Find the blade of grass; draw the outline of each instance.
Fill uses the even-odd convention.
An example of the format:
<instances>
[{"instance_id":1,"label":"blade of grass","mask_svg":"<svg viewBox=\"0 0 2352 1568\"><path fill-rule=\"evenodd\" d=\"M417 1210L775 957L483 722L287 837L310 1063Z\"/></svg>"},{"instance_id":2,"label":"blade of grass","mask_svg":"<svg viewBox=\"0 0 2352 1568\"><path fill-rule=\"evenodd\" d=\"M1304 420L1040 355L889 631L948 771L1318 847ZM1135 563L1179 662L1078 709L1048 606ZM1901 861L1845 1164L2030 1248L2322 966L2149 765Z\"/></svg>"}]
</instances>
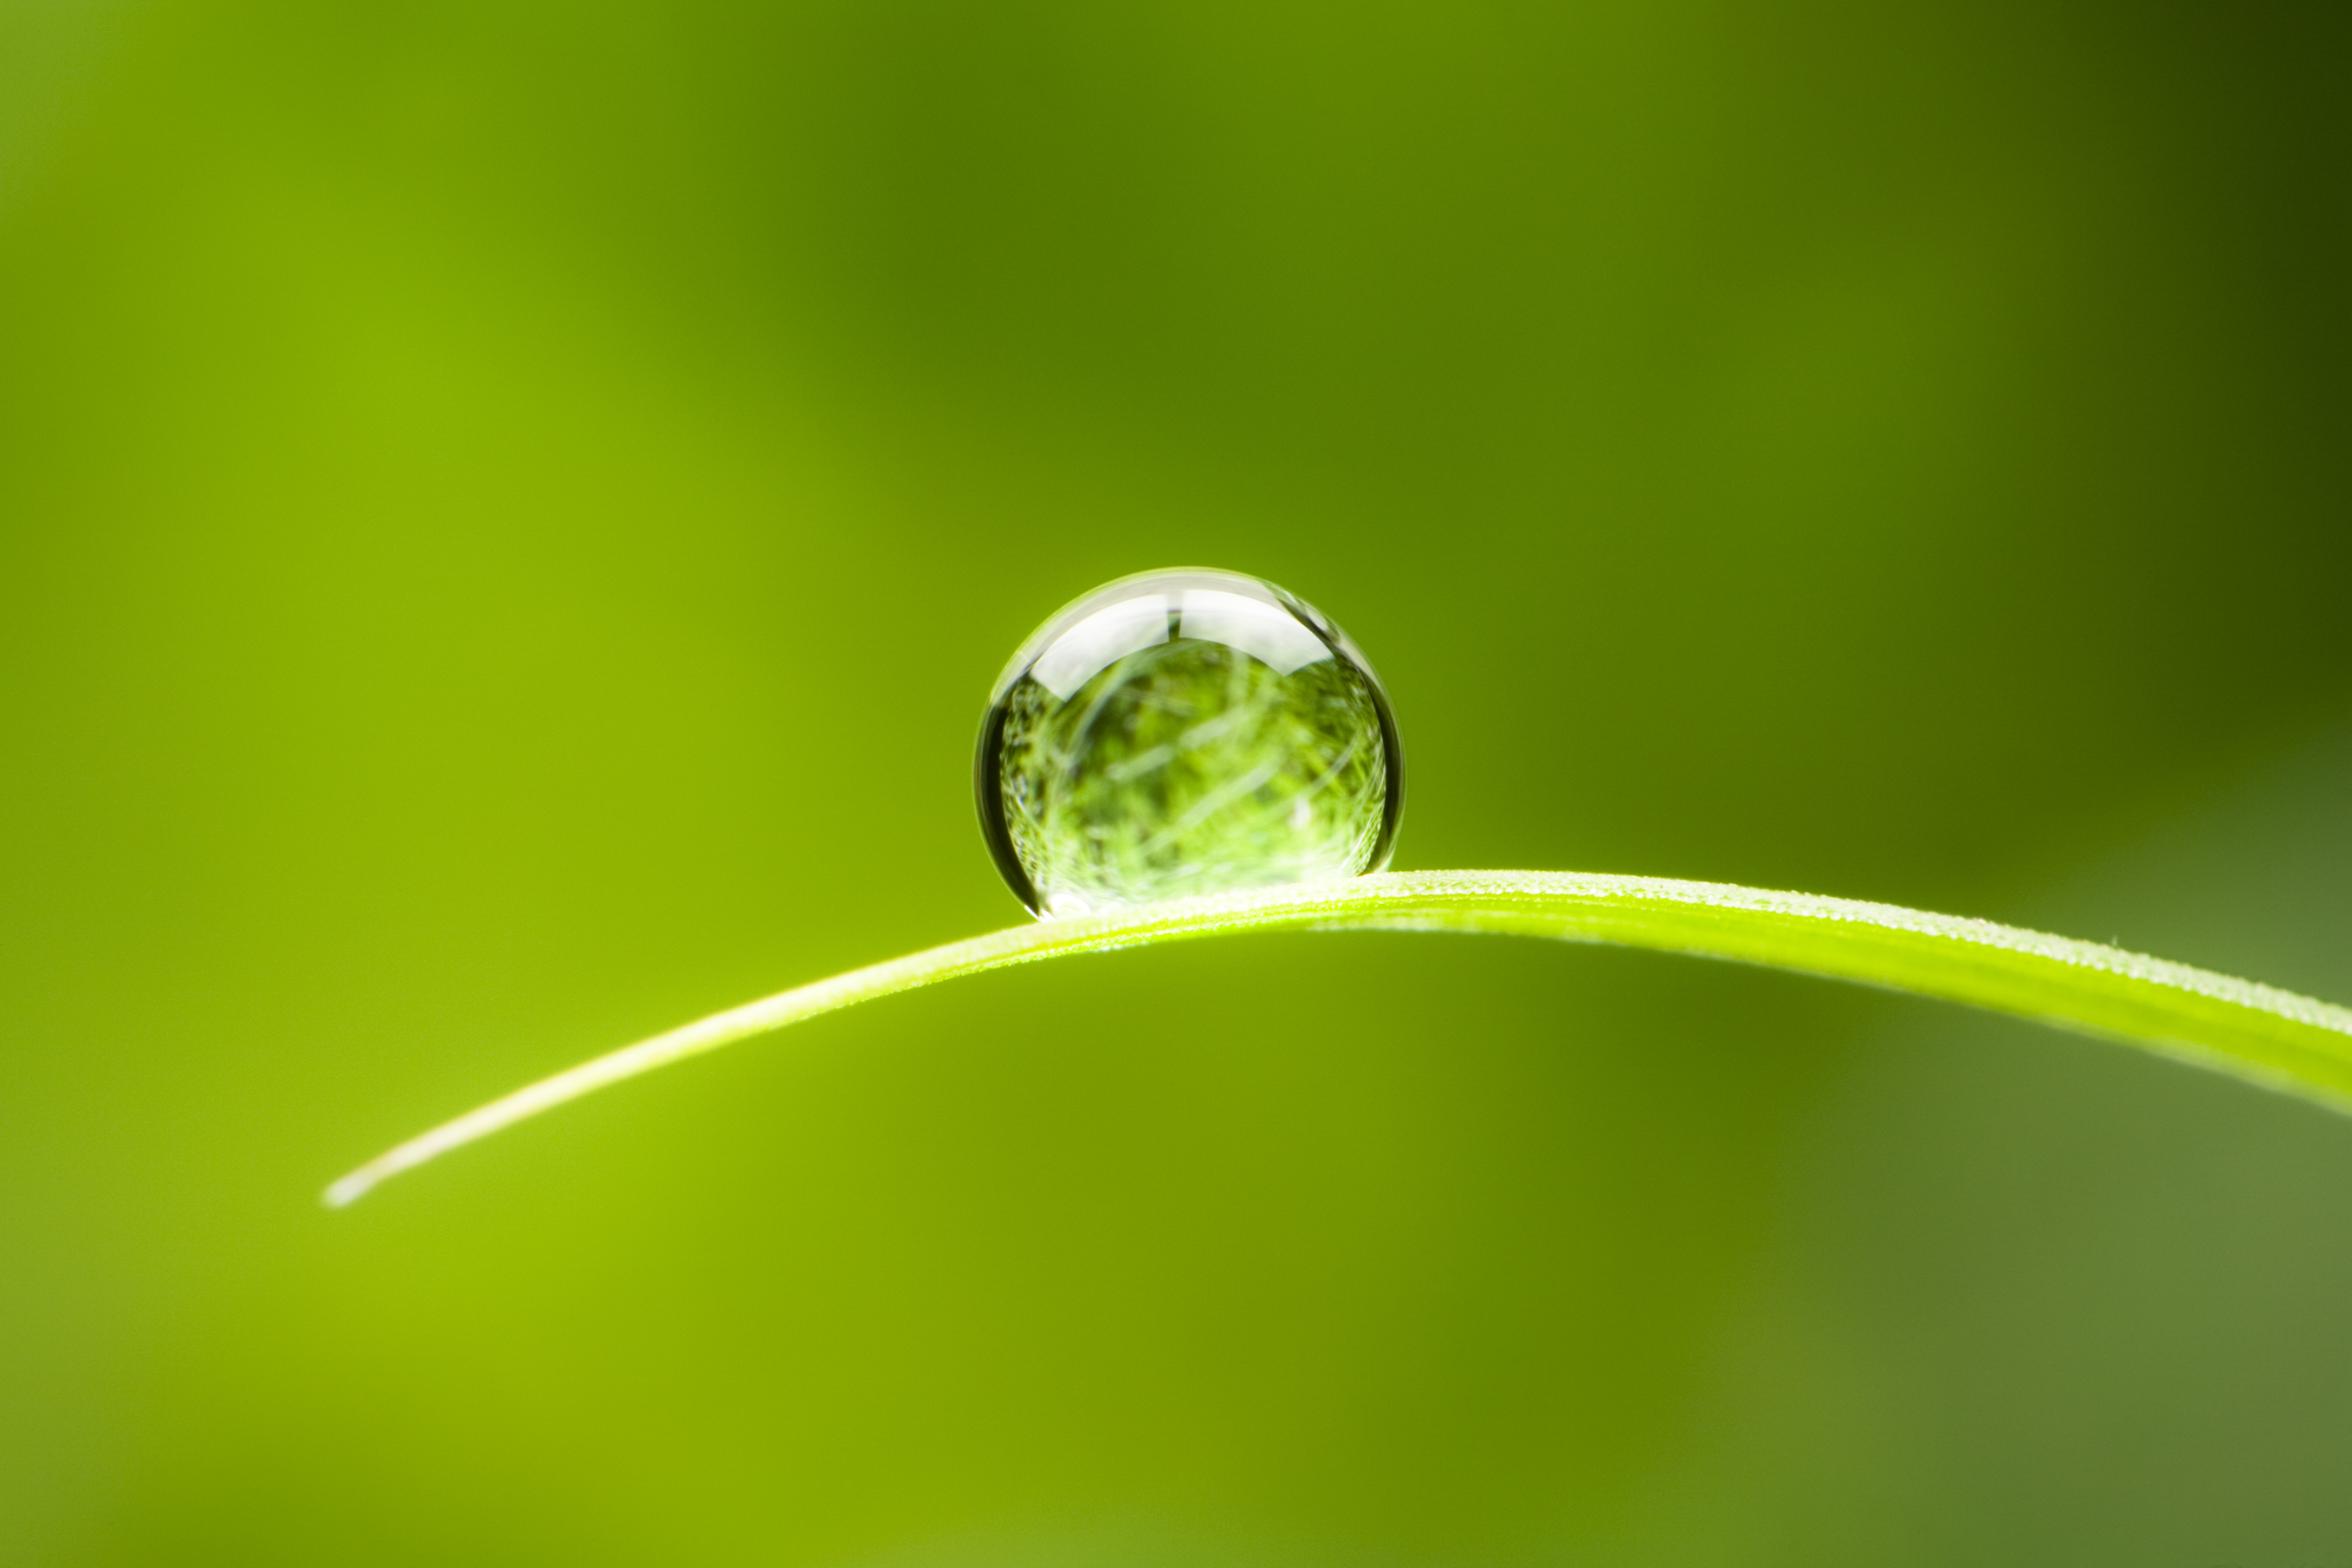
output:
<instances>
[{"instance_id":1,"label":"blade of grass","mask_svg":"<svg viewBox=\"0 0 2352 1568\"><path fill-rule=\"evenodd\" d=\"M1901 907L1710 883L1579 873L1429 871L1205 897L996 932L817 981L700 1020L583 1063L503 1097L395 1147L329 1186L325 1202L345 1207L387 1177L607 1084L837 1009L971 973L1041 959L1222 933L1285 929L1402 929L1507 934L1643 947L1780 968L1958 1001L2121 1041L2352 1112L2352 1010L2250 982L2092 943Z\"/></svg>"}]
</instances>

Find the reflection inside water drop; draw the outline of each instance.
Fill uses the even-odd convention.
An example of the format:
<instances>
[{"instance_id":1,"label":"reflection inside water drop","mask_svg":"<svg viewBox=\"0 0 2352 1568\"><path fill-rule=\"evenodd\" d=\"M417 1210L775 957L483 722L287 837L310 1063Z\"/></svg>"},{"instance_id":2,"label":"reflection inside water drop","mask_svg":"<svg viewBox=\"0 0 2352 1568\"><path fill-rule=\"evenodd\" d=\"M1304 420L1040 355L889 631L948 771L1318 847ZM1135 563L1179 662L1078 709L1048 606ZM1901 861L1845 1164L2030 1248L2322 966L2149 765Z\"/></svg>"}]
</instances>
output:
<instances>
[{"instance_id":1,"label":"reflection inside water drop","mask_svg":"<svg viewBox=\"0 0 2352 1568\"><path fill-rule=\"evenodd\" d=\"M1402 802L1402 757L1387 697L1360 650L1320 612L1270 583L1232 572L1178 569L1119 580L1064 608L1026 642L998 683L982 732L975 779L981 820L999 867L1020 899L1042 917L1065 917L1190 894L1350 876L1384 867L1392 849Z\"/></svg>"}]
</instances>

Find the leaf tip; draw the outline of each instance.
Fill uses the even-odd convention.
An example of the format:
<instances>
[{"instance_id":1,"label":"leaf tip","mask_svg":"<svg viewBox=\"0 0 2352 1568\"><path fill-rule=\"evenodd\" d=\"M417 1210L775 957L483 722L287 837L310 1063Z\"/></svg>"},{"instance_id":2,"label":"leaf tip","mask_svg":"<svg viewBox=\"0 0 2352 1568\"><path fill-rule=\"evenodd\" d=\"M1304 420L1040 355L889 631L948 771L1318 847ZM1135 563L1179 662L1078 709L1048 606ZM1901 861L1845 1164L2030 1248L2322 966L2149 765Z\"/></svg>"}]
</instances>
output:
<instances>
[{"instance_id":1,"label":"leaf tip","mask_svg":"<svg viewBox=\"0 0 2352 1568\"><path fill-rule=\"evenodd\" d=\"M347 1207L369 1191L376 1183L376 1177L365 1169L343 1176L328 1186L320 1197L324 1207L338 1210Z\"/></svg>"}]
</instances>

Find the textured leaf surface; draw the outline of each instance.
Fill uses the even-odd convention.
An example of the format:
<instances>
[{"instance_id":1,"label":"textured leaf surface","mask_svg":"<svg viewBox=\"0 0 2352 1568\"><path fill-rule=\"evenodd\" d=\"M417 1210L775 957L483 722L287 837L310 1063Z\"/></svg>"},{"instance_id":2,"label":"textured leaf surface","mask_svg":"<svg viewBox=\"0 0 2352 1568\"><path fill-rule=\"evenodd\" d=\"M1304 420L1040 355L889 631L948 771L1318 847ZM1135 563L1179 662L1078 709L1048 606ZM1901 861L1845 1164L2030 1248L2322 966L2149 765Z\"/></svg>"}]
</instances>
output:
<instances>
[{"instance_id":1,"label":"textured leaf surface","mask_svg":"<svg viewBox=\"0 0 2352 1568\"><path fill-rule=\"evenodd\" d=\"M2344 1110L2352 1110L2352 1010L2251 982L2107 946L1995 924L1888 905L1703 883L1563 873L1427 871L1191 899L1083 919L1036 924L965 940L827 978L694 1022L540 1081L400 1145L331 1186L325 1201L345 1206L387 1177L600 1087L826 1012L963 975L1053 957L1230 932L1290 929L1398 929L1517 935L1650 948L1796 971L1953 1000L2126 1042Z\"/></svg>"}]
</instances>

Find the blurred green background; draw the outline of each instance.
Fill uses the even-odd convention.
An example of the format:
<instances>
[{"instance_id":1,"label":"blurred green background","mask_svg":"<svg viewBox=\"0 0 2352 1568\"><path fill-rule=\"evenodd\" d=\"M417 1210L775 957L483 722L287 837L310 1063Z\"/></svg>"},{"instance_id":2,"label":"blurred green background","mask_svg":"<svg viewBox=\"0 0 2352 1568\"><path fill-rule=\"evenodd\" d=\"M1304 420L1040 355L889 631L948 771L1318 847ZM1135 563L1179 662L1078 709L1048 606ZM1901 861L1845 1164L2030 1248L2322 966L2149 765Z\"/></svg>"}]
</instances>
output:
<instances>
[{"instance_id":1,"label":"blurred green background","mask_svg":"<svg viewBox=\"0 0 2352 1568\"><path fill-rule=\"evenodd\" d=\"M835 1018L574 1106L331 1215L320 1185L399 1136L580 1057L754 994L1020 919L972 825L968 752L989 681L1034 622L1103 579L1174 563L1258 571L1314 600L1363 643L1397 698L1413 774L1399 864L1639 871L1877 898L2063 929L2352 1001L2352 53L2340 5L2176 0L1157 4L8 0L0 29L0 1558L10 1564L1095 1566L2352 1563L2352 1123L2116 1049L1925 1003L1677 959L1500 941L1377 935L1244 938L999 974Z\"/></svg>"}]
</instances>

